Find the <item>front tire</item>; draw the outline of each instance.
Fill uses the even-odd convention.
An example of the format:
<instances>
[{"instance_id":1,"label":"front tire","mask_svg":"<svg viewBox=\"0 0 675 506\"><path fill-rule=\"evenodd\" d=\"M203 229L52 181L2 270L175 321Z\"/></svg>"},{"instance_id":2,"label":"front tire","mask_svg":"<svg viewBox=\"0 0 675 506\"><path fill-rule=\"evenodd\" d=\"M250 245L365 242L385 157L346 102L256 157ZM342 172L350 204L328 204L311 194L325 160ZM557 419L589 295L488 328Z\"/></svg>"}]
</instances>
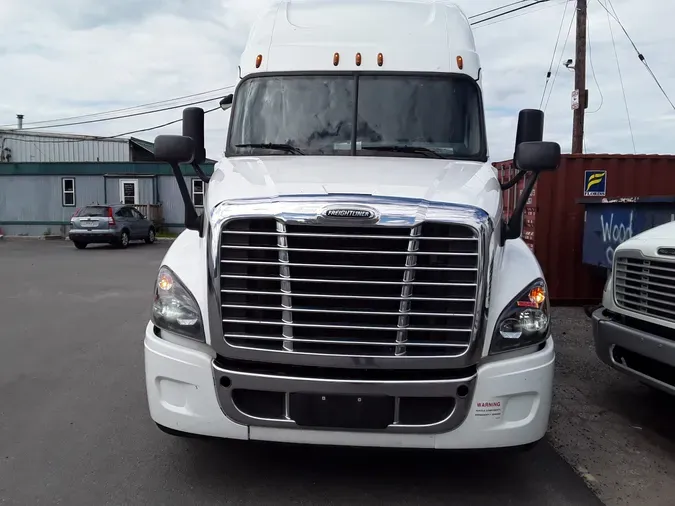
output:
<instances>
[{"instance_id":1,"label":"front tire","mask_svg":"<svg viewBox=\"0 0 675 506\"><path fill-rule=\"evenodd\" d=\"M152 244L156 241L156 236L155 231L153 227L151 227L148 232L148 234L146 238L145 239L146 244Z\"/></svg>"}]
</instances>

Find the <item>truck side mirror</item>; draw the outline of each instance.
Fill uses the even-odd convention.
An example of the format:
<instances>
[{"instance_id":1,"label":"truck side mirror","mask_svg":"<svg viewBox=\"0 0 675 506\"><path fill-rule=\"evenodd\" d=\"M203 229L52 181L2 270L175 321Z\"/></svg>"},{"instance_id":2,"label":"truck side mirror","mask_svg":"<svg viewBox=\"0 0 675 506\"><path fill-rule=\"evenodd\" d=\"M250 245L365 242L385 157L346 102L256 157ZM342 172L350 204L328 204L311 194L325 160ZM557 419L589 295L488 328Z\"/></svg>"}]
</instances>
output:
<instances>
[{"instance_id":1,"label":"truck side mirror","mask_svg":"<svg viewBox=\"0 0 675 506\"><path fill-rule=\"evenodd\" d=\"M516 149L521 143L525 142L542 141L543 139L544 121L544 112L536 109L525 109L520 111L518 120L516 138Z\"/></svg>"},{"instance_id":2,"label":"truck side mirror","mask_svg":"<svg viewBox=\"0 0 675 506\"><path fill-rule=\"evenodd\" d=\"M230 95L225 96L219 103L220 108L225 111L231 108L231 107L233 103L233 94L228 94Z\"/></svg>"},{"instance_id":3,"label":"truck side mirror","mask_svg":"<svg viewBox=\"0 0 675 506\"><path fill-rule=\"evenodd\" d=\"M182 130L182 136L191 138L194 143L194 157L191 161L197 164L203 163L206 159L205 144L204 139L205 135L204 120L204 109L197 107L189 107L184 109L183 113Z\"/></svg>"},{"instance_id":4,"label":"truck side mirror","mask_svg":"<svg viewBox=\"0 0 675 506\"><path fill-rule=\"evenodd\" d=\"M561 156L561 149L559 144L555 142L535 141L521 142L516 148L514 159L514 164L517 169L521 171L538 173L544 171L549 171L556 170L560 164Z\"/></svg>"},{"instance_id":5,"label":"truck side mirror","mask_svg":"<svg viewBox=\"0 0 675 506\"><path fill-rule=\"evenodd\" d=\"M154 145L154 156L157 161L166 162L172 164L186 163L192 161L194 154L194 142L192 138L179 135L160 135L155 138Z\"/></svg>"}]
</instances>

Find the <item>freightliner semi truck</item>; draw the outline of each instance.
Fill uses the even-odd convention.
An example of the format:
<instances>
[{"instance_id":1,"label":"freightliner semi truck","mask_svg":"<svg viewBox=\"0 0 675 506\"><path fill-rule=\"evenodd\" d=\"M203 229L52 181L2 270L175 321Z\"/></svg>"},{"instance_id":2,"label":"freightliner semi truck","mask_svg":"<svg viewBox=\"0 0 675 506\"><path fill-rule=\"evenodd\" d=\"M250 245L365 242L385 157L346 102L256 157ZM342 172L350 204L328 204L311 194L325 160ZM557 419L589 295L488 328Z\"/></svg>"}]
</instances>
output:
<instances>
[{"instance_id":1,"label":"freightliner semi truck","mask_svg":"<svg viewBox=\"0 0 675 506\"><path fill-rule=\"evenodd\" d=\"M663 392L675 395L675 222L670 222L645 231L620 244L615 250L612 268L604 289L602 305L592 313L594 339L597 356L604 362L619 371Z\"/></svg>"},{"instance_id":2,"label":"freightliner semi truck","mask_svg":"<svg viewBox=\"0 0 675 506\"><path fill-rule=\"evenodd\" d=\"M175 240L160 264L144 344L147 396L151 419L169 434L313 444L451 449L528 448L544 437L549 419L555 358L546 282L535 256L521 239L522 211L540 172L559 168L560 145L543 141L543 112L529 109L519 111L514 156L517 177L501 185L489 156L482 89L482 69L469 22L458 6L438 1L283 1L262 14L251 30L242 55L237 86L220 104L230 115L224 155L210 176L204 173L204 110L190 107L183 112L183 135L158 135L154 156L172 166L185 206L185 231ZM203 208L195 208L179 164L191 164L206 184ZM522 180L524 189L512 217L502 215L502 191Z\"/></svg>"}]
</instances>

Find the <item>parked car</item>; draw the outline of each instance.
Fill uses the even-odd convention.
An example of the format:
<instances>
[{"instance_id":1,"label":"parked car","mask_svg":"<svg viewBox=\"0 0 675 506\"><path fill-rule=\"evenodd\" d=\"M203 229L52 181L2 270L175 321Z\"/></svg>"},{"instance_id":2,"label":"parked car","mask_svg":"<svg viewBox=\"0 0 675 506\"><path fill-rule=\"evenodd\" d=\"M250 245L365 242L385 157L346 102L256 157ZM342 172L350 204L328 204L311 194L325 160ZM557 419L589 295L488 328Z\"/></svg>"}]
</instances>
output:
<instances>
[{"instance_id":1,"label":"parked car","mask_svg":"<svg viewBox=\"0 0 675 506\"><path fill-rule=\"evenodd\" d=\"M99 243L113 244L122 248L126 248L130 241L143 240L148 244L155 243L156 235L154 224L132 205L119 205L92 205L83 207L76 212L71 219L71 228L69 232L69 238L78 249L84 249L88 244Z\"/></svg>"}]
</instances>

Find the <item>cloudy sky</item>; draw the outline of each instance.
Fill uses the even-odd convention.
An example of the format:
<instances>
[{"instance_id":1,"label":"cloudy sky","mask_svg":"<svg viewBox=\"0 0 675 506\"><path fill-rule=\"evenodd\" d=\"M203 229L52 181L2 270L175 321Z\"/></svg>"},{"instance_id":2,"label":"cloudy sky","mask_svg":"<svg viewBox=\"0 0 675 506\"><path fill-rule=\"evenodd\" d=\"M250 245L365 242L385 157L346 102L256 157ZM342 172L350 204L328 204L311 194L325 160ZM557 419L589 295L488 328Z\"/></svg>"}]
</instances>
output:
<instances>
[{"instance_id":1,"label":"cloudy sky","mask_svg":"<svg viewBox=\"0 0 675 506\"><path fill-rule=\"evenodd\" d=\"M15 125L17 112L25 115L25 126L45 126L55 123L29 123L116 110L221 88L235 83L238 60L250 26L259 11L273 0L0 0L0 64L0 125ZM539 107L556 39L566 5L562 33L552 71L558 71L552 93L544 101L546 113L546 139L560 142L564 151L570 151L572 124L570 97L573 86L573 73L557 63L574 57L574 28L562 53L575 2L551 1L474 27L484 70L484 92L492 157L496 160L511 157L517 113L522 108ZM632 141L608 17L602 6L607 0L589 0L591 64L588 69L589 108L587 117L586 152L625 153L639 153L675 153L675 113L640 61L617 22L611 21L633 134ZM675 0L612 0L615 11L672 100L675 101L675 67L673 63ZM51 131L111 135L158 125L180 117L180 109L112 121L62 127ZM208 157L217 158L222 154L227 114L217 111L206 116ZM469 17L515 0L455 0ZM134 135L151 141L158 133L179 133L180 124ZM194 100L215 97L217 92L198 96ZM218 105L216 101L200 105L206 109Z\"/></svg>"}]
</instances>

